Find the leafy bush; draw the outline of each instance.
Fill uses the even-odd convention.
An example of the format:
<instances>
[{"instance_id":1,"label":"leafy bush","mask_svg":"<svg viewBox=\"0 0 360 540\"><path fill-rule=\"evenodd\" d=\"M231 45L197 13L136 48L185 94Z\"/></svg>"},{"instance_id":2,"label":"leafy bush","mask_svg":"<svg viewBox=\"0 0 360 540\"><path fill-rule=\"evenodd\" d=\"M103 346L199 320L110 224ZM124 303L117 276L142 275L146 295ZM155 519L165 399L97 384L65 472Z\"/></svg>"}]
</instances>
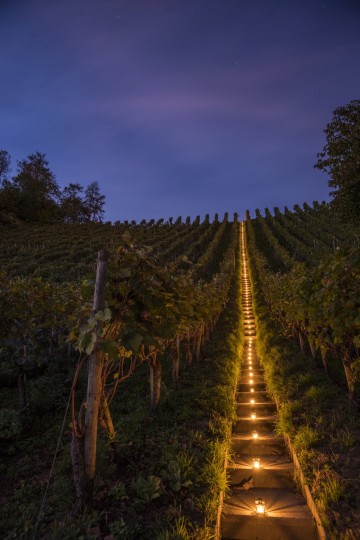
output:
<instances>
[{"instance_id":1,"label":"leafy bush","mask_svg":"<svg viewBox=\"0 0 360 540\"><path fill-rule=\"evenodd\" d=\"M64 376L60 374L55 374L50 377L45 375L37 379L30 382L31 404L31 408L36 412L47 412L50 410L57 410L64 407L69 392L64 383Z\"/></svg>"},{"instance_id":2,"label":"leafy bush","mask_svg":"<svg viewBox=\"0 0 360 540\"><path fill-rule=\"evenodd\" d=\"M191 486L192 482L187 476L187 471L182 469L178 461L172 460L168 463L167 469L162 471L161 475L163 479L167 482L169 486L173 491L178 492L180 491L182 487L186 487Z\"/></svg>"},{"instance_id":3,"label":"leafy bush","mask_svg":"<svg viewBox=\"0 0 360 540\"><path fill-rule=\"evenodd\" d=\"M132 487L140 501L148 503L157 498L161 496L162 492L162 483L161 478L154 475L150 475L146 478L140 476L132 482Z\"/></svg>"},{"instance_id":4,"label":"leafy bush","mask_svg":"<svg viewBox=\"0 0 360 540\"><path fill-rule=\"evenodd\" d=\"M3 408L0 411L0 441L12 441L16 439L19 435L22 427L20 418L19 413L15 410Z\"/></svg>"}]
</instances>

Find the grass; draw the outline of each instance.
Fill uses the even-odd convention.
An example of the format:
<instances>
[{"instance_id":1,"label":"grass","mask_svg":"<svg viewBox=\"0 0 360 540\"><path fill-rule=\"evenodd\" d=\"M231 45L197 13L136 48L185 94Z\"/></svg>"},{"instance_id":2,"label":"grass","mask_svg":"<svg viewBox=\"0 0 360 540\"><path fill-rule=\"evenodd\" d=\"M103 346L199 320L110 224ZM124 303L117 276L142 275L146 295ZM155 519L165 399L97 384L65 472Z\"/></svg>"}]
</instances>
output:
<instances>
[{"instance_id":1,"label":"grass","mask_svg":"<svg viewBox=\"0 0 360 540\"><path fill-rule=\"evenodd\" d=\"M314 429L306 425L302 425L297 431L293 439L293 444L296 452L299 453L312 447L319 443L320 439L318 432Z\"/></svg>"}]
</instances>

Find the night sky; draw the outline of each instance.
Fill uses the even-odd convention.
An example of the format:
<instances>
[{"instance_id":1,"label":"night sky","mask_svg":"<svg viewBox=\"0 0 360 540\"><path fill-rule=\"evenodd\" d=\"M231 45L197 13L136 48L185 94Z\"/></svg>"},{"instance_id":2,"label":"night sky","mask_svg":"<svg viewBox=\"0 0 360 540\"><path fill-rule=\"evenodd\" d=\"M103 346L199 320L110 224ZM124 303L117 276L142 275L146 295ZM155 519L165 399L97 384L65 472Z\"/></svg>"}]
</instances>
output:
<instances>
[{"instance_id":1,"label":"night sky","mask_svg":"<svg viewBox=\"0 0 360 540\"><path fill-rule=\"evenodd\" d=\"M335 108L360 97L360 1L345 0L0 0L0 148L8 150L13 158L13 175L16 171L16 161L38 150L45 153L61 187L72 181L86 185L97 179L106 197L106 220L191 216L238 211L242 218L246 209L282 207L315 200L328 200L327 175L312 168L325 142L323 131Z\"/></svg>"}]
</instances>

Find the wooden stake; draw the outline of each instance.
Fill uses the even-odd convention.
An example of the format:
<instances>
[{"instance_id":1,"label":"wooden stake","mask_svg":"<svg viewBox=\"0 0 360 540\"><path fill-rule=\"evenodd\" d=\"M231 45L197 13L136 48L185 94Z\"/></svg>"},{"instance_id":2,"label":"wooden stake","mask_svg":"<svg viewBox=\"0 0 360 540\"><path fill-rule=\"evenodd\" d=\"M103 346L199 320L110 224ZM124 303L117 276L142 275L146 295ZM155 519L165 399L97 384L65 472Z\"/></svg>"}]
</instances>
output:
<instances>
[{"instance_id":1,"label":"wooden stake","mask_svg":"<svg viewBox=\"0 0 360 540\"><path fill-rule=\"evenodd\" d=\"M96 454L97 436L99 409L102 391L102 383L101 379L102 369L102 359L100 353L95 350L91 355L89 360L88 379L85 420L84 443L84 473L83 482L84 502L87 507L91 507L93 498L95 472L96 464ZM96 278L93 303L93 314L105 308L105 292L107 261L106 256L104 251L100 251L98 255ZM97 326L97 330L101 328L102 322L98 321Z\"/></svg>"},{"instance_id":2,"label":"wooden stake","mask_svg":"<svg viewBox=\"0 0 360 540\"><path fill-rule=\"evenodd\" d=\"M162 371L160 363L155 353L154 356L149 360L150 376L150 389L151 409L154 410L159 402L161 390L161 371Z\"/></svg>"}]
</instances>

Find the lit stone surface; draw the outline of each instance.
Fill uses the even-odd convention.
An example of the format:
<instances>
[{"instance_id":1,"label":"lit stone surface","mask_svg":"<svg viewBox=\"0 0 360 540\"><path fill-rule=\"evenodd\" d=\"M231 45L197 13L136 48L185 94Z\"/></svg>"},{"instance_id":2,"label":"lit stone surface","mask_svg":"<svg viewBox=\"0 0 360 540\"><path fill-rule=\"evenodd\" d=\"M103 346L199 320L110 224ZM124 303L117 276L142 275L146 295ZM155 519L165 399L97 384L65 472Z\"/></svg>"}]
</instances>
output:
<instances>
[{"instance_id":1,"label":"lit stone surface","mask_svg":"<svg viewBox=\"0 0 360 540\"><path fill-rule=\"evenodd\" d=\"M230 492L224 501L221 524L221 540L316 540L316 530L312 516L303 497L295 492L293 480L294 466L286 451L283 438L276 435L274 429L277 416L276 407L267 394L263 376L263 371L256 354L256 328L252 305L249 274L244 250L242 256L242 269L243 273L242 290L243 295L242 302L245 318L243 326L245 338L244 342L243 365L237 386L236 399L237 420L234 425L232 438L233 444L232 461L228 464L227 473L229 481ZM265 515L256 514L255 502L261 498L265 504ZM254 458L260 458L260 469L254 469ZM255 412L257 418L251 418ZM253 437L255 431L258 438Z\"/></svg>"}]
</instances>

